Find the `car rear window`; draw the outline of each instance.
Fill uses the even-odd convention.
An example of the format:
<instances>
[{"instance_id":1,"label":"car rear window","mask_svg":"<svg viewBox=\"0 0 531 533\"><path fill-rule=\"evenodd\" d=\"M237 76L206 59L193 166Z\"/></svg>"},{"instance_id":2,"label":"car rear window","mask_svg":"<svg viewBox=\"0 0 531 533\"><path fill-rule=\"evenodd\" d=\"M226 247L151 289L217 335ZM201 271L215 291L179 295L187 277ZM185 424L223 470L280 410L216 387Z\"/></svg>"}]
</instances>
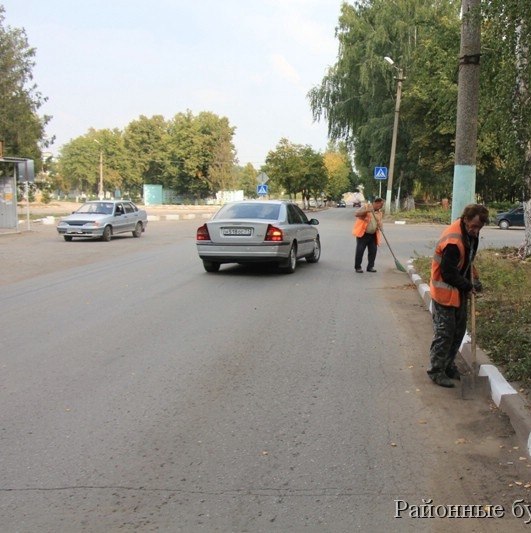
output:
<instances>
[{"instance_id":1,"label":"car rear window","mask_svg":"<svg viewBox=\"0 0 531 533\"><path fill-rule=\"evenodd\" d=\"M280 209L280 205L274 204L261 204L257 202L256 204L233 204L224 206L219 212L216 218L241 219L251 219L278 220Z\"/></svg>"}]
</instances>

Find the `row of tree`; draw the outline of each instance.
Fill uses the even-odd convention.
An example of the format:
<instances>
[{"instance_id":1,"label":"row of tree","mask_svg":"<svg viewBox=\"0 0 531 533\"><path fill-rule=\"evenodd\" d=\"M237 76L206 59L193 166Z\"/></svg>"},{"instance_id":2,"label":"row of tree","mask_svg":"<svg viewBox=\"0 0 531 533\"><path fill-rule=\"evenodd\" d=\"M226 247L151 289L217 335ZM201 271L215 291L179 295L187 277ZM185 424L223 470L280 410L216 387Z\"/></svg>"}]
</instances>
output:
<instances>
[{"instance_id":1,"label":"row of tree","mask_svg":"<svg viewBox=\"0 0 531 533\"><path fill-rule=\"evenodd\" d=\"M142 116L128 124L124 130L91 130L86 134L70 141L61 149L57 171L62 181L60 188L64 191L75 190L90 193L97 190L99 178L97 162L101 159L103 165L104 183L106 190L120 189L134 196L141 194L143 184L158 184L181 195L197 198L208 196L214 191L234 187L235 150L232 141L234 130L226 118L220 118L211 112L203 112L196 116L189 111L175 115L170 121L160 116L147 117Z\"/></svg>"},{"instance_id":2,"label":"row of tree","mask_svg":"<svg viewBox=\"0 0 531 533\"><path fill-rule=\"evenodd\" d=\"M270 164L261 169L256 169L251 165L239 166L233 140L235 129L226 118L207 111L194 116L191 111L180 112L168 120L161 116L141 116L127 125L124 130L117 129L91 130L62 146L58 158L42 157L53 140L46 137L45 128L51 117L39 115L39 109L46 100L38 91L32 79L32 70L35 65L35 49L29 46L25 30L11 28L5 24L5 10L0 4L0 135L6 156L34 158L38 175L48 183L49 188L61 194L97 195L102 177L104 189L112 193L116 190L135 198L141 197L144 184L158 184L184 198L195 200L212 196L219 190L243 189L246 197L257 197L257 175L259 171L267 172L270 179L268 185L275 194L304 195L305 199L321 197L323 193L329 198L338 198L351 187L351 163L344 149L341 153L332 148L325 154L318 153L308 146L292 145L284 138L268 157ZM287 149L291 153L289 166L279 164ZM0 172L10 173L13 169L0 166Z\"/></svg>"},{"instance_id":3,"label":"row of tree","mask_svg":"<svg viewBox=\"0 0 531 533\"><path fill-rule=\"evenodd\" d=\"M213 196L217 191L242 189L246 197L257 197L257 170L251 164L241 168L236 161L236 153L232 141L234 130L226 119L209 112L203 112L195 116L189 110L166 121L162 116L142 117L128 124L124 130L92 130L68 143L62 148L56 171L52 173L55 188L64 192L75 190L79 193L92 194L98 190L99 181L97 161L101 161L105 190L112 191L119 189L133 198L141 195L143 184L158 184L184 198L195 200ZM325 196L330 199L337 199L351 187L351 163L344 148L342 152L331 147L324 155L308 146L295 145L282 138L276 149L269 152L265 166L260 170L267 173L271 192L294 197L298 194L307 199Z\"/></svg>"},{"instance_id":4,"label":"row of tree","mask_svg":"<svg viewBox=\"0 0 531 533\"><path fill-rule=\"evenodd\" d=\"M104 161L104 179L107 190L118 188L138 195L144 183L159 183L181 195L200 199L222 189L244 188L247 197L256 194L256 173L266 171L271 190L292 195L338 197L355 183L363 185L370 195L375 186L374 167L388 165L395 106L396 70L382 59L390 55L405 73L395 167L395 191L400 187L404 194L435 200L452 196L458 68L460 64L461 0L361 0L342 4L336 32L339 47L337 62L330 68L319 85L310 90L308 97L315 119L327 121L332 144L324 154L283 139L269 152L264 168L239 167L233 143L234 128L227 119L206 111L195 116L189 111L177 113L172 119L140 116L123 130L92 130L62 147L58 163L47 167L56 188L65 191L75 189L94 194L97 190L99 157ZM519 0L483 0L480 13L466 13L463 17L480 16L482 21L481 79L476 192L483 202L528 199L531 180L531 107L529 103L531 2ZM51 140L44 135L50 117L39 117L39 109L45 100L32 81L35 50L28 45L24 30L5 27L4 8L0 6L0 133L9 155L35 158L38 167L41 155Z\"/></svg>"},{"instance_id":5,"label":"row of tree","mask_svg":"<svg viewBox=\"0 0 531 533\"><path fill-rule=\"evenodd\" d=\"M375 166L385 166L389 159L394 112L396 64L405 72L398 136L395 172L403 191L419 196L438 199L451 196L453 178L458 70L465 58L459 58L461 26L466 17L482 17L481 81L476 191L482 201L529 199L531 108L529 104L531 3L517 0L488 0L481 2L481 13L470 11L461 16L462 0L363 0L342 4L336 34L339 44L338 60L328 71L321 83L308 93L315 119L327 119L331 140L345 140L354 154L355 166L363 182L371 178ZM394 68L384 61L386 55L395 61Z\"/></svg>"}]
</instances>

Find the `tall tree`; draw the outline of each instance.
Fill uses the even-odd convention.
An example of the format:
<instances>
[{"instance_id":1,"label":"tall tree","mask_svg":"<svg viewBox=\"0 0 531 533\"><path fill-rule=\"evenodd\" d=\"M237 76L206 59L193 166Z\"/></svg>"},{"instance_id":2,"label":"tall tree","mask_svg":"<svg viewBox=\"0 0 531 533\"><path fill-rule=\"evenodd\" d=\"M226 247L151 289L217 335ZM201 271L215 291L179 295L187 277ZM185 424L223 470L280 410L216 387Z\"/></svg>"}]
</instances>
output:
<instances>
[{"instance_id":1,"label":"tall tree","mask_svg":"<svg viewBox=\"0 0 531 533\"><path fill-rule=\"evenodd\" d=\"M169 164L168 149L169 140L168 125L162 115L153 115L150 119L142 114L138 119L131 122L126 126L123 136L124 140L124 145L130 161L131 173L128 178L135 184L135 188L139 189L144 184L162 184L167 173L167 168Z\"/></svg>"},{"instance_id":2,"label":"tall tree","mask_svg":"<svg viewBox=\"0 0 531 533\"><path fill-rule=\"evenodd\" d=\"M326 195L325 191L328 183L328 178L327 171L322 154L315 151L311 146L307 145L300 149L299 153L301 173L300 184L300 191L307 202L307 207L310 207L309 202L311 198L315 199L316 204Z\"/></svg>"},{"instance_id":3,"label":"tall tree","mask_svg":"<svg viewBox=\"0 0 531 533\"><path fill-rule=\"evenodd\" d=\"M237 181L237 188L243 190L246 198L257 198L257 187L258 183L257 178L258 173L251 163L247 163L244 167L237 167L237 171L236 175Z\"/></svg>"},{"instance_id":4,"label":"tall tree","mask_svg":"<svg viewBox=\"0 0 531 533\"><path fill-rule=\"evenodd\" d=\"M97 194L99 189L100 169L100 163L103 177L104 192L114 193L116 189L120 189L130 195L136 196L141 193L138 181L131 178L131 171L130 158L125 149L122 132L117 129L95 130L91 128L86 135L74 139L62 147L59 159L59 173L69 190L63 192L68 193L72 192L89 196Z\"/></svg>"},{"instance_id":5,"label":"tall tree","mask_svg":"<svg viewBox=\"0 0 531 533\"><path fill-rule=\"evenodd\" d=\"M59 181L66 188L62 192L66 194L72 192L77 195L84 195L97 194L97 190L99 167L99 148L94 142L94 138L84 136L73 139L64 145L60 152L58 165Z\"/></svg>"},{"instance_id":6,"label":"tall tree","mask_svg":"<svg viewBox=\"0 0 531 533\"><path fill-rule=\"evenodd\" d=\"M269 186L280 194L288 194L290 198L295 198L297 193L301 193L305 207L309 207L309 201L312 197L318 200L326 189L327 183L327 172L322 154L313 150L310 145L305 146L291 143L288 139L282 138L277 145L276 149L269 152L266 158L266 172L271 181Z\"/></svg>"},{"instance_id":7,"label":"tall tree","mask_svg":"<svg viewBox=\"0 0 531 533\"><path fill-rule=\"evenodd\" d=\"M236 185L235 177L232 171L236 162L235 149L232 140L234 135L235 129L231 127L226 117L219 117L213 113L209 112L203 112L198 115L197 119L202 137L203 147L204 163L203 174L209 183L211 192L215 193L219 190L227 190L234 189Z\"/></svg>"},{"instance_id":8,"label":"tall tree","mask_svg":"<svg viewBox=\"0 0 531 533\"><path fill-rule=\"evenodd\" d=\"M482 88L482 104L488 111L485 115L485 126L499 143L497 162L501 168L507 195L514 195L524 203L526 227L524 253L526 257L531 256L531 59L531 4L523 0L489 0L484 7L486 24L484 32L485 68L488 81Z\"/></svg>"},{"instance_id":9,"label":"tall tree","mask_svg":"<svg viewBox=\"0 0 531 533\"><path fill-rule=\"evenodd\" d=\"M328 149L323 156L328 179L326 190L328 198L336 201L341 199L342 195L350 190L350 176L351 172L350 163L345 153Z\"/></svg>"},{"instance_id":10,"label":"tall tree","mask_svg":"<svg viewBox=\"0 0 531 533\"><path fill-rule=\"evenodd\" d=\"M287 138L282 138L277 145L275 150L271 150L266 157L266 173L271 180L270 187L275 188L281 193L286 193L291 198L295 198L296 194L301 191L302 173L300 162L300 151L303 146L293 144Z\"/></svg>"},{"instance_id":11,"label":"tall tree","mask_svg":"<svg viewBox=\"0 0 531 533\"><path fill-rule=\"evenodd\" d=\"M223 188L233 186L233 175L232 170L235 163L235 152L232 140L235 130L230 126L227 118L221 118L210 112L203 112L195 117L189 109L186 113L178 113L172 120L169 129L170 139L168 149L171 156L173 177L168 184L180 193L189 194L197 198L203 198L214 193Z\"/></svg>"},{"instance_id":12,"label":"tall tree","mask_svg":"<svg viewBox=\"0 0 531 533\"><path fill-rule=\"evenodd\" d=\"M41 154L40 145L45 146L49 144L45 137L45 127L51 117L45 115L39 116L38 111L47 99L37 90L37 86L33 81L33 69L35 61L36 50L29 46L25 30L6 26L5 21L5 8L0 4L0 138L4 143L4 155L14 157L25 157L34 159L38 166L41 161Z\"/></svg>"},{"instance_id":13,"label":"tall tree","mask_svg":"<svg viewBox=\"0 0 531 533\"><path fill-rule=\"evenodd\" d=\"M395 164L396 174L403 178L403 182L419 180L419 157L426 157L432 144L439 145L436 162L431 161L428 172L440 176L441 169L447 170L452 153L451 135L456 113L445 114L455 95L455 90L450 92L442 91L434 101L423 87L429 75L422 72L432 71L428 86L434 92L445 84L451 87L456 84L449 71L448 55L457 58L458 36L454 47L448 47L454 29L458 32L459 2L455 0L397 0L391 3L385 0L367 0L353 4L343 3L336 33L339 44L338 60L330 69L320 85L309 91L310 104L316 120L327 118L329 126L329 134L332 140L344 140L354 152L354 159L362 184L371 189L374 166L386 166L389 159L393 127L394 101L396 91L395 70L384 61L385 56L391 57L405 72L407 80L404 85ZM422 127L414 129L421 117ZM440 117L454 117L440 122ZM405 189L412 189L414 184L406 185Z\"/></svg>"}]
</instances>

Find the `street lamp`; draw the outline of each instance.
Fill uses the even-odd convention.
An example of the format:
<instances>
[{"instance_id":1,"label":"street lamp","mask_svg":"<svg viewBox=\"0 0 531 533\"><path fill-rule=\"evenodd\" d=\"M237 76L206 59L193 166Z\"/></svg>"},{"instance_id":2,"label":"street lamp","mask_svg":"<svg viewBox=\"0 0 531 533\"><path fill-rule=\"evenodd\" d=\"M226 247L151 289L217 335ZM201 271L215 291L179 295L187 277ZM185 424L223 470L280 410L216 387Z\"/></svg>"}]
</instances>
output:
<instances>
[{"instance_id":1,"label":"street lamp","mask_svg":"<svg viewBox=\"0 0 531 533\"><path fill-rule=\"evenodd\" d=\"M392 141L389 170L387 186L385 209L387 213L391 213L391 200L394 170L396 151L397 136L400 105L402 88L402 83L404 80L403 73L403 69L396 66L394 60L387 56L383 58L398 71L398 75L395 79L397 80L397 90L395 108Z\"/></svg>"},{"instance_id":2,"label":"street lamp","mask_svg":"<svg viewBox=\"0 0 531 533\"><path fill-rule=\"evenodd\" d=\"M94 138L94 142L98 144L100 146L99 153L99 178L98 197L100 201L103 200L104 195L103 186L103 150L102 150L100 142Z\"/></svg>"}]
</instances>

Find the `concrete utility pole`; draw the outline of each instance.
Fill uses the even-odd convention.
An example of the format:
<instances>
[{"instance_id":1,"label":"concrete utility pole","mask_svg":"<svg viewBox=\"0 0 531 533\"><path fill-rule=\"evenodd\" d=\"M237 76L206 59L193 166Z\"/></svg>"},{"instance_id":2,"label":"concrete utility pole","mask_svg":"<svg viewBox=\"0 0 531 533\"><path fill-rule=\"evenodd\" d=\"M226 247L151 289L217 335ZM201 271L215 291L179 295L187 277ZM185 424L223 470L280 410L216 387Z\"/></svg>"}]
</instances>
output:
<instances>
[{"instance_id":1,"label":"concrete utility pole","mask_svg":"<svg viewBox=\"0 0 531 533\"><path fill-rule=\"evenodd\" d=\"M398 70L396 99L395 106L394 121L391 152L389 170L385 208L385 212L389 214L391 213L391 202L393 181L395 164L396 150L399 117L402 87L402 83L404 79L403 73L403 69L399 68Z\"/></svg>"},{"instance_id":2,"label":"concrete utility pole","mask_svg":"<svg viewBox=\"0 0 531 533\"><path fill-rule=\"evenodd\" d=\"M383 58L398 71L398 75L395 79L397 80L397 89L395 105L394 120L389 170L386 195L385 212L389 215L391 212L391 202L393 182L395 162L398 127L402 88L402 84L405 79L404 76L403 69L396 66L394 60L387 56Z\"/></svg>"},{"instance_id":3,"label":"concrete utility pole","mask_svg":"<svg viewBox=\"0 0 531 533\"><path fill-rule=\"evenodd\" d=\"M477 135L479 99L480 61L480 41L481 19L480 8L481 0L462 0L462 24L459 68L455 158L452 200L452 221L460 217L465 206L476 201L475 191L476 177Z\"/></svg>"}]
</instances>

